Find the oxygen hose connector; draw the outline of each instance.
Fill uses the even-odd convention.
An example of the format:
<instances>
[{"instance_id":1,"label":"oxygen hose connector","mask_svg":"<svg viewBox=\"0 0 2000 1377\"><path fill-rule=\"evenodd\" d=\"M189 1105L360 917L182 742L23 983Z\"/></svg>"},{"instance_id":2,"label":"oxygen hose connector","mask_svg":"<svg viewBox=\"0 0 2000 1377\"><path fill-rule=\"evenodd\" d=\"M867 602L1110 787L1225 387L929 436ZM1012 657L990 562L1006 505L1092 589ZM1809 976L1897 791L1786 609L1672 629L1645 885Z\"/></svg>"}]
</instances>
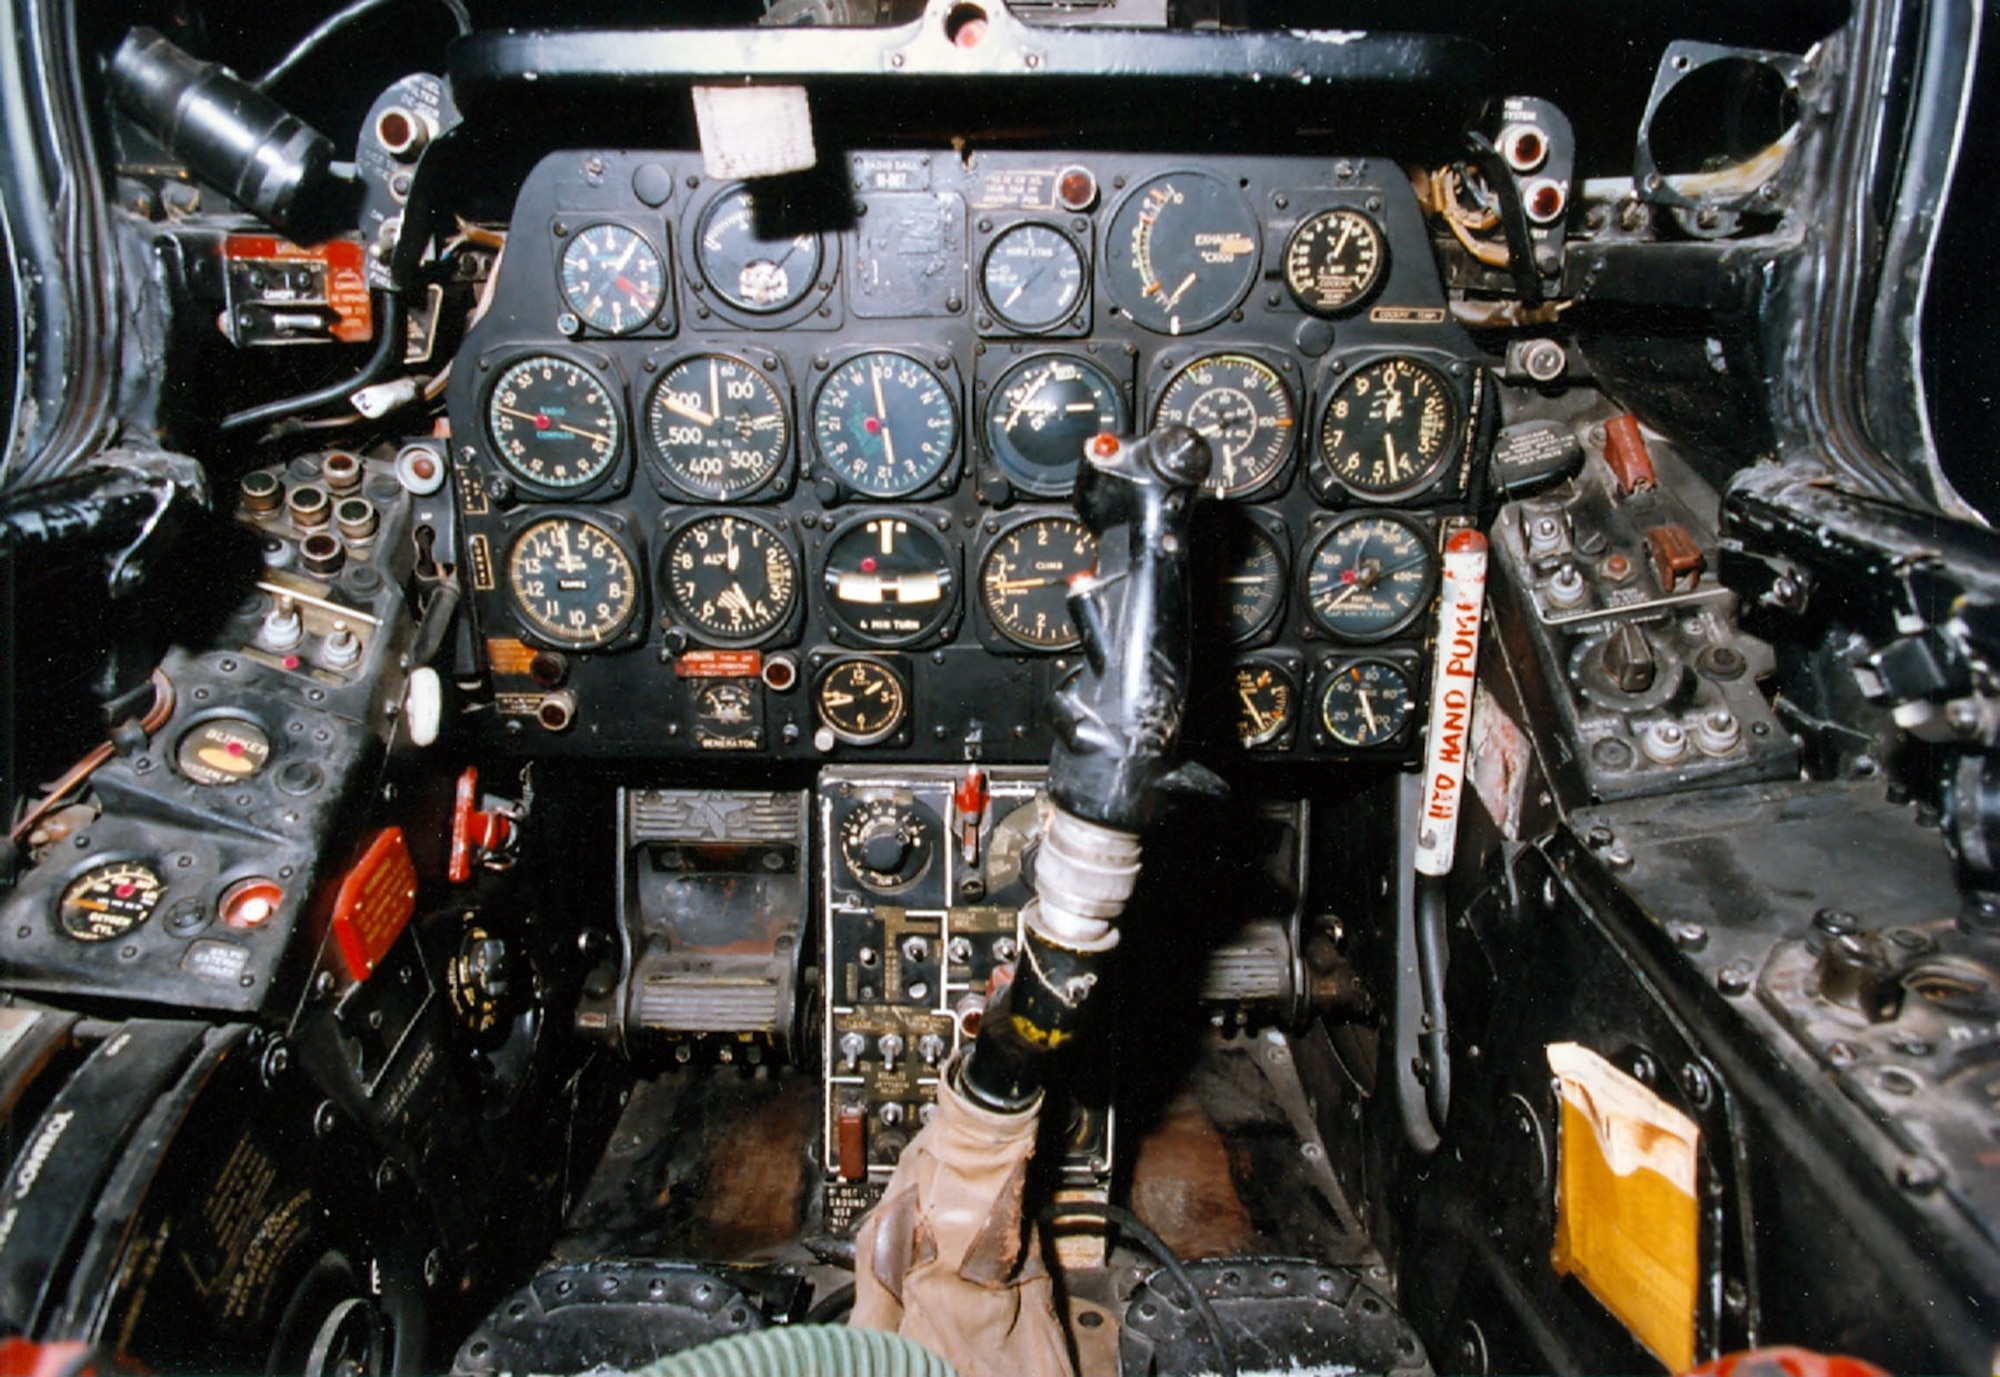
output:
<instances>
[{"instance_id":1,"label":"oxygen hose connector","mask_svg":"<svg viewBox=\"0 0 2000 1377\"><path fill-rule=\"evenodd\" d=\"M960 1085L973 1100L995 1110L1024 1110L1040 1096L1043 1060L1075 1036L1141 869L1140 835L1154 816L1162 790L1216 791L1220 783L1203 768L1174 760L1188 690L1191 646L1189 567L1191 513L1212 459L1205 441L1190 429L1169 426L1135 441L1102 434L1088 443L1073 499L1082 520L1099 537L1096 568L1072 580L1068 603L1086 661L1051 697L1056 736L1046 787L1055 809L1043 832L1036 872L1037 897L1022 911L1025 940L1012 978L984 1014L977 1043L960 1067Z\"/></svg>"},{"instance_id":2,"label":"oxygen hose connector","mask_svg":"<svg viewBox=\"0 0 2000 1377\"><path fill-rule=\"evenodd\" d=\"M303 243L313 243L341 228L349 212L347 189L332 173L333 149L327 138L222 66L195 58L154 30L138 26L128 32L109 62L108 80L117 102L189 168L248 210Z\"/></svg>"}]
</instances>

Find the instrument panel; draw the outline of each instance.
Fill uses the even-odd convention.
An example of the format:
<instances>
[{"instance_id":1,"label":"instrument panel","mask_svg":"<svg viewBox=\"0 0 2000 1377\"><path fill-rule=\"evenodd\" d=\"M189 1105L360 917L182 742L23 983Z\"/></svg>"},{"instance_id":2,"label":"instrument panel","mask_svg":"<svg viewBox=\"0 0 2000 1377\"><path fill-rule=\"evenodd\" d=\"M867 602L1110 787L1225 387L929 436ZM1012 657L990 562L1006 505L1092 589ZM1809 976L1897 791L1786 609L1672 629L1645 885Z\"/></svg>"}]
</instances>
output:
<instances>
[{"instance_id":1,"label":"instrument panel","mask_svg":"<svg viewBox=\"0 0 2000 1377\"><path fill-rule=\"evenodd\" d=\"M487 314L467 334L448 394L465 563L495 710L486 718L496 743L538 753L696 758L727 751L797 759L1043 761L1051 744L1042 703L1078 660L1066 584L1095 563L1095 541L1067 505L1084 444L1097 433L1183 423L1207 436L1215 461L1197 531L1197 691L1188 726L1196 747L1267 761L1411 753L1442 535L1465 511L1492 425L1483 360L1450 315L1417 203L1397 166L1364 158L1183 160L1115 154L868 152L848 155L845 177L711 182L693 153L577 150L549 155L522 186Z\"/></svg>"}]
</instances>

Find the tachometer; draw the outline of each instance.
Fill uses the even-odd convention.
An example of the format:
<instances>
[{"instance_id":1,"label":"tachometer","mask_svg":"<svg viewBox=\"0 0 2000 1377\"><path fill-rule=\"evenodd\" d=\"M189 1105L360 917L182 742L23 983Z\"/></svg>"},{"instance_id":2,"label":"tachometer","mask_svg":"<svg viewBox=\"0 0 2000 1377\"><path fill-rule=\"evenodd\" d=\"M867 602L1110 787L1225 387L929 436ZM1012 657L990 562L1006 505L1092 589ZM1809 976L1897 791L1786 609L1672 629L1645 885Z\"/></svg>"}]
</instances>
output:
<instances>
[{"instance_id":1,"label":"tachometer","mask_svg":"<svg viewBox=\"0 0 2000 1377\"><path fill-rule=\"evenodd\" d=\"M619 541L603 528L582 518L564 515L541 518L528 525L512 543L505 561L505 583L510 602L526 630L544 640L569 649L588 649L610 644L630 626L640 607L634 559Z\"/></svg>"},{"instance_id":2,"label":"tachometer","mask_svg":"<svg viewBox=\"0 0 2000 1377\"><path fill-rule=\"evenodd\" d=\"M981 600L997 632L1013 643L1033 650L1060 650L1076 645L1080 639L1067 610L1068 580L1096 567L1097 539L1079 520L1065 516L1033 517L1004 532L987 551L980 572Z\"/></svg>"},{"instance_id":3,"label":"tachometer","mask_svg":"<svg viewBox=\"0 0 2000 1377\"><path fill-rule=\"evenodd\" d=\"M1062 324L1073 313L1083 293L1084 261L1082 253L1068 235L1049 225L1029 222L1005 230L990 244L981 268L981 286L990 309L1001 322L1023 333L1035 333Z\"/></svg>"},{"instance_id":4,"label":"tachometer","mask_svg":"<svg viewBox=\"0 0 2000 1377\"><path fill-rule=\"evenodd\" d=\"M538 355L516 360L502 370L488 394L487 419L491 443L501 464L520 480L552 492L575 492L601 479L618 457L622 436L619 410L608 388L590 370L575 361L555 355Z\"/></svg>"},{"instance_id":5,"label":"tachometer","mask_svg":"<svg viewBox=\"0 0 2000 1377\"><path fill-rule=\"evenodd\" d=\"M666 269L661 255L645 237L627 226L605 221L579 230L564 247L559 270L564 302L582 322L608 334L621 335L640 329L657 314L666 286Z\"/></svg>"},{"instance_id":6,"label":"tachometer","mask_svg":"<svg viewBox=\"0 0 2000 1377\"><path fill-rule=\"evenodd\" d=\"M762 488L779 470L791 439L788 409L779 392L766 376L743 360L724 354L706 353L679 360L667 369L648 396L646 437L669 481L689 497L718 502L740 499Z\"/></svg>"},{"instance_id":7,"label":"tachometer","mask_svg":"<svg viewBox=\"0 0 2000 1377\"><path fill-rule=\"evenodd\" d=\"M1097 365L1071 355L1043 355L1022 360L1002 375L987 406L985 435L995 460L1008 479L1023 491L1044 497L1065 496L1071 491L1086 442L1101 432L1123 433L1126 424L1125 409L1117 384Z\"/></svg>"},{"instance_id":8,"label":"tachometer","mask_svg":"<svg viewBox=\"0 0 2000 1377\"><path fill-rule=\"evenodd\" d=\"M1429 537L1411 522L1388 513L1357 513L1334 522L1314 547L1306 564L1305 587L1307 606L1314 620L1330 634L1351 641L1374 641L1395 634L1415 620L1428 602L1436 581L1437 555Z\"/></svg>"},{"instance_id":9,"label":"tachometer","mask_svg":"<svg viewBox=\"0 0 2000 1377\"><path fill-rule=\"evenodd\" d=\"M952 551L932 528L898 515L881 513L848 524L828 545L822 577L830 614L859 637L880 644L906 644L931 634L949 618L955 605L958 580Z\"/></svg>"},{"instance_id":10,"label":"tachometer","mask_svg":"<svg viewBox=\"0 0 2000 1377\"><path fill-rule=\"evenodd\" d=\"M704 280L727 304L758 315L780 312L801 303L812 290L825 252L820 237L810 232L769 238L760 232L755 197L747 187L736 187L720 195L703 211L697 232L695 257Z\"/></svg>"},{"instance_id":11,"label":"tachometer","mask_svg":"<svg viewBox=\"0 0 2000 1377\"><path fill-rule=\"evenodd\" d=\"M1117 304L1138 324L1157 333L1176 335L1199 331L1225 318L1241 301L1255 280L1259 259L1259 223L1249 204L1235 187L1210 174L1190 171L1162 174L1136 186L1114 213L1107 233L1107 281Z\"/></svg>"},{"instance_id":12,"label":"tachometer","mask_svg":"<svg viewBox=\"0 0 2000 1377\"><path fill-rule=\"evenodd\" d=\"M910 356L888 350L861 354L838 366L821 386L813 408L814 433L822 463L841 483L866 496L884 499L910 495L940 477L954 457L957 443L957 412L948 386L934 370Z\"/></svg>"},{"instance_id":13,"label":"tachometer","mask_svg":"<svg viewBox=\"0 0 2000 1377\"><path fill-rule=\"evenodd\" d=\"M1316 455L1328 474L1355 494L1369 498L1392 498L1418 489L1430 483L1456 454L1460 429L1460 406L1455 391L1436 368L1408 357L1393 357L1376 361L1354 371L1332 392L1320 416Z\"/></svg>"},{"instance_id":14,"label":"tachometer","mask_svg":"<svg viewBox=\"0 0 2000 1377\"><path fill-rule=\"evenodd\" d=\"M1292 393L1272 366L1248 354L1222 353L1196 359L1174 375L1155 407L1153 425L1183 424L1203 435L1212 450L1212 468L1205 487L1221 497L1243 496L1263 487L1277 476L1292 452L1297 426Z\"/></svg>"},{"instance_id":15,"label":"tachometer","mask_svg":"<svg viewBox=\"0 0 2000 1377\"><path fill-rule=\"evenodd\" d=\"M792 611L798 595L798 563L787 542L774 527L759 518L740 513L718 513L697 518L670 535L664 557L667 598L677 618L709 640L742 645L761 639L780 629Z\"/></svg>"},{"instance_id":16,"label":"tachometer","mask_svg":"<svg viewBox=\"0 0 2000 1377\"><path fill-rule=\"evenodd\" d=\"M1284 269L1287 288L1300 307L1315 314L1335 315L1359 305L1380 285L1388 259L1383 235L1375 221L1363 211L1344 207L1322 211L1300 223L1286 242Z\"/></svg>"}]
</instances>

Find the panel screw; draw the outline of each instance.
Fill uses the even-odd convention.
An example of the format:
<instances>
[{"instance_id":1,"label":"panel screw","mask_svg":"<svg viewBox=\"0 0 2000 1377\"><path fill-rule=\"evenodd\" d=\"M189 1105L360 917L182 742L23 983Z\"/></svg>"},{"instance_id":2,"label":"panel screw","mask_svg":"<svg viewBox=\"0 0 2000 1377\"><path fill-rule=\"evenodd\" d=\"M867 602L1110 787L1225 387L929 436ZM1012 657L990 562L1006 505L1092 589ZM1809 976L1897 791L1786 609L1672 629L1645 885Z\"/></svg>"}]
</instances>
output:
<instances>
[{"instance_id":1,"label":"panel screw","mask_svg":"<svg viewBox=\"0 0 2000 1377\"><path fill-rule=\"evenodd\" d=\"M1748 961L1731 961L1717 972L1716 981L1718 989L1726 996L1739 996L1745 994L1750 989L1754 973Z\"/></svg>"}]
</instances>

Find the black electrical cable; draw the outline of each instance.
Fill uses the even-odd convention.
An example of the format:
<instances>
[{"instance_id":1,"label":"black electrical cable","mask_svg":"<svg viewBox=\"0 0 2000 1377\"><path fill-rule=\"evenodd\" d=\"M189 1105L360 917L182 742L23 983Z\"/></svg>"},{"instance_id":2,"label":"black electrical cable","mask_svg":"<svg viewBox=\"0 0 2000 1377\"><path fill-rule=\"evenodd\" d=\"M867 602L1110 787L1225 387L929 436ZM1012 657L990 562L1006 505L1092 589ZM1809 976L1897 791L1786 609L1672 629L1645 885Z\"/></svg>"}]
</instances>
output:
<instances>
[{"instance_id":1,"label":"black electrical cable","mask_svg":"<svg viewBox=\"0 0 2000 1377\"><path fill-rule=\"evenodd\" d=\"M295 396L256 406L224 417L219 428L226 433L281 419L337 401L346 400L352 393L375 382L400 362L406 343L407 306L400 292L378 291L373 294L374 311L379 337L375 352L358 373L349 378Z\"/></svg>"},{"instance_id":2,"label":"black electrical cable","mask_svg":"<svg viewBox=\"0 0 2000 1377\"><path fill-rule=\"evenodd\" d=\"M1093 1219L1113 1224L1144 1247L1188 1296L1215 1354L1222 1377L1237 1377L1237 1368L1232 1354L1224 1340L1219 1318L1182 1263L1160 1237L1128 1209L1107 1203L1088 1201L1053 1202L1038 1216L1043 1227L1053 1230L1060 1227L1066 1217L1074 1219Z\"/></svg>"},{"instance_id":3,"label":"black electrical cable","mask_svg":"<svg viewBox=\"0 0 2000 1377\"><path fill-rule=\"evenodd\" d=\"M854 1283L844 1283L831 1291L812 1305L805 1315L803 1324L825 1324L839 1322L851 1312L856 1298L856 1287Z\"/></svg>"},{"instance_id":4,"label":"black electrical cable","mask_svg":"<svg viewBox=\"0 0 2000 1377\"><path fill-rule=\"evenodd\" d=\"M281 81L325 42L343 29L374 12L384 8L396 0L355 0L319 24L295 45L254 83L254 88L261 92L267 91ZM463 0L439 0L449 10L460 36L471 33L471 19Z\"/></svg>"}]
</instances>

